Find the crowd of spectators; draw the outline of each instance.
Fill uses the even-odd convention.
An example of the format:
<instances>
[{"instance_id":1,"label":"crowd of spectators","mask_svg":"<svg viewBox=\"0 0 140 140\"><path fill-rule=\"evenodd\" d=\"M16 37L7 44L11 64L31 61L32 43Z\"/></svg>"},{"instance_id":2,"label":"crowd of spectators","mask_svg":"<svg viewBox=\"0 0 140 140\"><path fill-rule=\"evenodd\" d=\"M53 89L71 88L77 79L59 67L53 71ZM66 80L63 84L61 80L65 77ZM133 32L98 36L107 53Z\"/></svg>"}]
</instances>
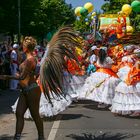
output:
<instances>
[{"instance_id":1,"label":"crowd of spectators","mask_svg":"<svg viewBox=\"0 0 140 140\"><path fill-rule=\"evenodd\" d=\"M23 62L23 61L26 57L23 52L22 49L22 45L19 45L15 43L9 43L6 41L2 42L4 43L0 43L0 75L4 75L2 74L8 75L13 74L12 68L13 70L13 65L17 64L17 68L15 69L19 70L18 69L19 64ZM34 54L38 59L38 61L40 61L45 51L46 44L40 43L42 44L37 45L35 49ZM14 90L18 89L18 83L16 89L13 89L12 85L11 87L11 81L5 80L0 80L0 90L4 90L9 89Z\"/></svg>"},{"instance_id":2,"label":"crowd of spectators","mask_svg":"<svg viewBox=\"0 0 140 140\"><path fill-rule=\"evenodd\" d=\"M9 76L10 72L10 54L12 50L12 44L5 41L6 42L1 43L0 46L0 75L3 74L8 74ZM9 81L0 80L0 89L5 89L9 88Z\"/></svg>"}]
</instances>

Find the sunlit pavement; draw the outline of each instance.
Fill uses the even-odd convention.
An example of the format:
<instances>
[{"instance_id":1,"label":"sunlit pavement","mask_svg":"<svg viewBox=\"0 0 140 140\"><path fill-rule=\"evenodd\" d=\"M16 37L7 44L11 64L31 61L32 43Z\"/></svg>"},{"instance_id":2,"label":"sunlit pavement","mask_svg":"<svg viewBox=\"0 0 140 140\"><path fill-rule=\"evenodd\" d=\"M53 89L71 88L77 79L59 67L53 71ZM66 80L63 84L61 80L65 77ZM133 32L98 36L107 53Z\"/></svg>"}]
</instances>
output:
<instances>
[{"instance_id":1,"label":"sunlit pavement","mask_svg":"<svg viewBox=\"0 0 140 140\"><path fill-rule=\"evenodd\" d=\"M109 110L101 110L97 109L96 104L90 101L78 101L80 102L73 103L68 109L57 116L52 118L46 119L44 120L44 124L45 136L46 140L140 140L140 122L139 118L117 117L119 116L115 117ZM19 93L7 90L8 91L0 91L0 140L12 140L15 129L15 117L11 110L11 107L17 98ZM37 131L35 125L33 121L27 121L26 120L24 129L21 140L37 140Z\"/></svg>"}]
</instances>

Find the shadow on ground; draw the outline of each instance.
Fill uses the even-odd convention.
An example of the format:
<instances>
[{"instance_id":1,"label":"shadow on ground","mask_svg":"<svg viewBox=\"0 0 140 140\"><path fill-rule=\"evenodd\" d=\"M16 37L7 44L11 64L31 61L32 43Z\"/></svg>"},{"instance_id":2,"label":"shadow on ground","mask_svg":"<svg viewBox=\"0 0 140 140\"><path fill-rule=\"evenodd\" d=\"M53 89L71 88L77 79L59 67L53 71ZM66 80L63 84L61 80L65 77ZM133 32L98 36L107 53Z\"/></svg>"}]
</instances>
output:
<instances>
[{"instance_id":1,"label":"shadow on ground","mask_svg":"<svg viewBox=\"0 0 140 140\"><path fill-rule=\"evenodd\" d=\"M11 107L15 102L19 94L17 91L3 90L5 91L0 91L1 95L0 93L0 115L12 113L12 111Z\"/></svg>"},{"instance_id":2,"label":"shadow on ground","mask_svg":"<svg viewBox=\"0 0 140 140\"><path fill-rule=\"evenodd\" d=\"M67 120L78 119L83 117L84 118L93 118L82 114L63 114L63 118L62 116L61 120Z\"/></svg>"},{"instance_id":3,"label":"shadow on ground","mask_svg":"<svg viewBox=\"0 0 140 140\"><path fill-rule=\"evenodd\" d=\"M82 117L87 118L92 118L94 117L90 117L82 114L62 114L63 116L62 117L58 117L59 115L51 117L45 118L42 119L45 121L53 121L56 120L54 121L59 120L72 120L82 118ZM60 113L60 115L61 115L61 114Z\"/></svg>"},{"instance_id":4,"label":"shadow on ground","mask_svg":"<svg viewBox=\"0 0 140 140\"><path fill-rule=\"evenodd\" d=\"M100 108L96 107L98 106L98 103L90 100L76 100L78 101L73 101L73 102L69 107L69 108L73 108L78 107L78 105L82 104L82 107L88 109L95 110L104 111L108 111L110 106L108 106L104 108Z\"/></svg>"},{"instance_id":5,"label":"shadow on ground","mask_svg":"<svg viewBox=\"0 0 140 140\"><path fill-rule=\"evenodd\" d=\"M13 138L13 136L6 135L2 135L1 137L0 135L0 140L12 140Z\"/></svg>"},{"instance_id":6,"label":"shadow on ground","mask_svg":"<svg viewBox=\"0 0 140 140\"><path fill-rule=\"evenodd\" d=\"M93 110L104 111L109 111L109 108L110 106L103 108L99 108L98 109L97 104L92 104L94 105L83 105L84 108Z\"/></svg>"},{"instance_id":7,"label":"shadow on ground","mask_svg":"<svg viewBox=\"0 0 140 140\"><path fill-rule=\"evenodd\" d=\"M13 140L14 136L13 134L13 136L5 134L4 135L0 135L0 140ZM21 139L25 137L24 135L26 135L26 133L23 133L21 137Z\"/></svg>"},{"instance_id":8,"label":"shadow on ground","mask_svg":"<svg viewBox=\"0 0 140 140\"><path fill-rule=\"evenodd\" d=\"M87 134L83 133L81 136L73 134L68 135L67 137L72 138L74 140L121 140L131 138L135 136L137 135L131 134L126 133L124 134L119 133L112 135L114 134L106 133L96 136L92 134Z\"/></svg>"}]
</instances>

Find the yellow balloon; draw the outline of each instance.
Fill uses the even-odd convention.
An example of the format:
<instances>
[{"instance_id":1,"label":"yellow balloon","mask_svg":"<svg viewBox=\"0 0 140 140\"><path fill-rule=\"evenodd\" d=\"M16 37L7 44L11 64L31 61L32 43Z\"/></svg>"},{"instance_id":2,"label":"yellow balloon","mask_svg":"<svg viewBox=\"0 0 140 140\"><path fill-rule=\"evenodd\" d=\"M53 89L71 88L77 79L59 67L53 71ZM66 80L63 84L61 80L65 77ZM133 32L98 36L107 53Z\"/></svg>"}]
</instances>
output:
<instances>
[{"instance_id":1,"label":"yellow balloon","mask_svg":"<svg viewBox=\"0 0 140 140\"><path fill-rule=\"evenodd\" d=\"M94 19L94 16L91 16L91 19Z\"/></svg>"},{"instance_id":2,"label":"yellow balloon","mask_svg":"<svg viewBox=\"0 0 140 140\"><path fill-rule=\"evenodd\" d=\"M78 7L76 8L75 9L75 15L77 16L81 16L80 11L82 7Z\"/></svg>"},{"instance_id":3,"label":"yellow balloon","mask_svg":"<svg viewBox=\"0 0 140 140\"><path fill-rule=\"evenodd\" d=\"M130 13L121 11L117 13L121 16L129 16Z\"/></svg>"},{"instance_id":4,"label":"yellow balloon","mask_svg":"<svg viewBox=\"0 0 140 140\"><path fill-rule=\"evenodd\" d=\"M124 4L122 7L122 12L126 14L127 16L131 13L132 9L130 5L128 4Z\"/></svg>"},{"instance_id":5,"label":"yellow balloon","mask_svg":"<svg viewBox=\"0 0 140 140\"><path fill-rule=\"evenodd\" d=\"M94 12L93 11L92 16L95 16L96 14L96 12Z\"/></svg>"},{"instance_id":6,"label":"yellow balloon","mask_svg":"<svg viewBox=\"0 0 140 140\"><path fill-rule=\"evenodd\" d=\"M125 11L127 12L122 12L122 16L123 15L128 17L129 16L131 12Z\"/></svg>"},{"instance_id":7,"label":"yellow balloon","mask_svg":"<svg viewBox=\"0 0 140 140\"><path fill-rule=\"evenodd\" d=\"M88 10L88 13L92 12L92 11L94 8L93 4L89 2L85 4L84 7L84 8Z\"/></svg>"},{"instance_id":8,"label":"yellow balloon","mask_svg":"<svg viewBox=\"0 0 140 140\"><path fill-rule=\"evenodd\" d=\"M126 32L129 33L133 33L134 31L133 27L131 26L126 26Z\"/></svg>"},{"instance_id":9,"label":"yellow balloon","mask_svg":"<svg viewBox=\"0 0 140 140\"><path fill-rule=\"evenodd\" d=\"M84 23L87 25L89 25L89 22Z\"/></svg>"}]
</instances>

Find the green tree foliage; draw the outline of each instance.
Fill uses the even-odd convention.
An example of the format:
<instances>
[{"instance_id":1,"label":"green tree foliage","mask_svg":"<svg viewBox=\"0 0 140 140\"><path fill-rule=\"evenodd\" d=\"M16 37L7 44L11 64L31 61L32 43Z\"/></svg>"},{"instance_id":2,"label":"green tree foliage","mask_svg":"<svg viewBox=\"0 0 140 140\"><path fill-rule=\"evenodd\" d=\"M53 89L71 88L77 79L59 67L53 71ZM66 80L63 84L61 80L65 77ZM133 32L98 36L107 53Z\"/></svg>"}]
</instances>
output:
<instances>
[{"instance_id":1,"label":"green tree foliage","mask_svg":"<svg viewBox=\"0 0 140 140\"><path fill-rule=\"evenodd\" d=\"M103 6L102 4L101 10L102 9L104 13L116 14L117 13L120 11L121 11L122 6L125 4L130 4L131 6L131 3L135 0L103 0L106 2ZM140 31L140 12L139 14L134 12L133 10L130 15L131 24L135 29L136 31Z\"/></svg>"},{"instance_id":2,"label":"green tree foliage","mask_svg":"<svg viewBox=\"0 0 140 140\"><path fill-rule=\"evenodd\" d=\"M77 19L74 23L74 25L75 29L81 32L81 33L84 32L89 32L90 28L90 25L87 25L86 24L86 19L88 19L87 22L90 24L91 20L90 17L81 16L81 17Z\"/></svg>"},{"instance_id":3,"label":"green tree foliage","mask_svg":"<svg viewBox=\"0 0 140 140\"><path fill-rule=\"evenodd\" d=\"M26 35L34 35L38 37L43 37L48 32L56 30L58 27L67 24L72 24L75 19L74 11L72 9L71 5L66 4L65 1L66 0L20 0L21 4L21 34ZM0 33L18 34L18 0L1 0L0 3Z\"/></svg>"},{"instance_id":4,"label":"green tree foliage","mask_svg":"<svg viewBox=\"0 0 140 140\"><path fill-rule=\"evenodd\" d=\"M12 35L18 33L18 0L4 0L0 1L0 29L0 33L4 33ZM26 34L30 33L30 28L29 24L34 18L34 13L38 7L39 3L39 0L24 0L20 0L21 18L21 32L22 34Z\"/></svg>"},{"instance_id":5,"label":"green tree foliage","mask_svg":"<svg viewBox=\"0 0 140 140\"><path fill-rule=\"evenodd\" d=\"M4 0L0 1L0 32L16 32L17 20L17 2L16 4L15 0L9 0L11 1L7 0L2 1Z\"/></svg>"},{"instance_id":6,"label":"green tree foliage","mask_svg":"<svg viewBox=\"0 0 140 140\"><path fill-rule=\"evenodd\" d=\"M42 35L43 35L49 32L53 32L57 30L58 28L59 27L63 25L72 24L75 19L74 12L72 9L71 5L66 4L64 0L40 0L40 5L39 9L37 9L35 13L35 17L33 21L31 22L32 28L34 28L36 32Z\"/></svg>"},{"instance_id":7,"label":"green tree foliage","mask_svg":"<svg viewBox=\"0 0 140 140\"><path fill-rule=\"evenodd\" d=\"M21 34L26 35L30 35L34 34L34 30L32 28L32 24L31 24L32 22L35 18L35 14L38 9L39 9L40 5L40 0L20 0L21 2L20 6L21 4Z\"/></svg>"}]
</instances>

